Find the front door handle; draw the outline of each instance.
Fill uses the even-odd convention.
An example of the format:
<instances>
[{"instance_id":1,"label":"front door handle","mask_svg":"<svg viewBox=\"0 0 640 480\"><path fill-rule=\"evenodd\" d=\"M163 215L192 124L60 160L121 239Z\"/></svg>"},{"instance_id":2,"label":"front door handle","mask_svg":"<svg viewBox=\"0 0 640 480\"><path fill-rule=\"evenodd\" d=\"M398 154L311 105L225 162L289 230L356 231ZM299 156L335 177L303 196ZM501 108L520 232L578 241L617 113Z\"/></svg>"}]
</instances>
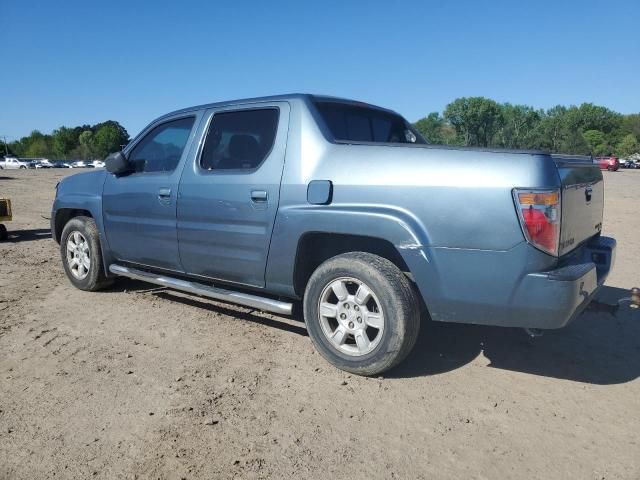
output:
<instances>
[{"instance_id":1,"label":"front door handle","mask_svg":"<svg viewBox=\"0 0 640 480\"><path fill-rule=\"evenodd\" d=\"M163 198L169 198L171 195L171 189L169 188L160 188L158 192L158 197Z\"/></svg>"},{"instance_id":2,"label":"front door handle","mask_svg":"<svg viewBox=\"0 0 640 480\"><path fill-rule=\"evenodd\" d=\"M254 190L252 191L251 192L251 200L254 202L258 203L262 203L267 202L268 198L268 196L267 191L261 190Z\"/></svg>"}]
</instances>

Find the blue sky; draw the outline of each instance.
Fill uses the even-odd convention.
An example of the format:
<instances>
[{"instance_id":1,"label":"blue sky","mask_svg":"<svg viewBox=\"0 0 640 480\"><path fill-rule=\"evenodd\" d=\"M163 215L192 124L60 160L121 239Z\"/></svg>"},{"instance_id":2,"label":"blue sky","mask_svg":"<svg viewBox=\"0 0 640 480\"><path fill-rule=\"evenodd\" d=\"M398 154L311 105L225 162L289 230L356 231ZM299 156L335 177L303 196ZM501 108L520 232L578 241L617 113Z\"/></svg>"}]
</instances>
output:
<instances>
[{"instance_id":1,"label":"blue sky","mask_svg":"<svg viewBox=\"0 0 640 480\"><path fill-rule=\"evenodd\" d=\"M430 1L223 1L58 1L0 0L0 58L3 68L0 77L0 134L11 140L37 129L47 133L61 125L72 126L112 119L120 121L133 136L153 118L174 109L221 100L293 92L308 92L350 97L395 109L414 121L432 111L441 111L447 103L459 96L480 96L545 108L560 104L598 103L624 113L640 112L640 1Z\"/></svg>"}]
</instances>

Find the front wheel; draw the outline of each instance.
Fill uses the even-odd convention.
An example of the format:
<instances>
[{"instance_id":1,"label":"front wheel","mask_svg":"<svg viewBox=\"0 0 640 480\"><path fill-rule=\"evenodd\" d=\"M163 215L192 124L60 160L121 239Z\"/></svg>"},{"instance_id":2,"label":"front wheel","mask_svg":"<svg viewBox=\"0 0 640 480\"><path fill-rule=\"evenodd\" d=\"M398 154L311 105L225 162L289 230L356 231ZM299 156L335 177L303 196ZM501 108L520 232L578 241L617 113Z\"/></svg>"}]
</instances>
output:
<instances>
[{"instance_id":1,"label":"front wheel","mask_svg":"<svg viewBox=\"0 0 640 480\"><path fill-rule=\"evenodd\" d=\"M112 283L106 276L102 259L98 229L93 218L82 216L77 216L68 221L62 232L60 244L60 249L62 260L66 274L72 284L81 290L94 291L105 287Z\"/></svg>"},{"instance_id":2,"label":"front wheel","mask_svg":"<svg viewBox=\"0 0 640 480\"><path fill-rule=\"evenodd\" d=\"M400 269L387 259L366 252L351 252L334 257L324 262L312 275L307 285L304 298L304 316L310 338L321 355L339 369L361 375L377 375L399 364L413 348L418 335L420 323L420 311L418 299L412 283Z\"/></svg>"}]
</instances>

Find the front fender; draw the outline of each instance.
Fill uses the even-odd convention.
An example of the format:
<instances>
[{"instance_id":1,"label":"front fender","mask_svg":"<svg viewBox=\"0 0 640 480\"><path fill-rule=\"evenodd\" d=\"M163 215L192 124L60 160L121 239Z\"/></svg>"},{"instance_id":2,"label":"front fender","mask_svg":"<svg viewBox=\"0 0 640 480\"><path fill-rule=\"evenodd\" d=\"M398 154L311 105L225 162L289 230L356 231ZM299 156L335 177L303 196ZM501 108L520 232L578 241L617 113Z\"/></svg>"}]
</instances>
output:
<instances>
[{"instance_id":1,"label":"front fender","mask_svg":"<svg viewBox=\"0 0 640 480\"><path fill-rule=\"evenodd\" d=\"M62 180L57 187L56 197L52 205L51 222L52 237L58 242L64 225L60 220L68 215L75 216L82 213L89 214L94 220L98 229L105 271L108 272L107 266L110 262L109 248L104 228L102 209L102 193L106 174L104 170L72 175Z\"/></svg>"}]
</instances>

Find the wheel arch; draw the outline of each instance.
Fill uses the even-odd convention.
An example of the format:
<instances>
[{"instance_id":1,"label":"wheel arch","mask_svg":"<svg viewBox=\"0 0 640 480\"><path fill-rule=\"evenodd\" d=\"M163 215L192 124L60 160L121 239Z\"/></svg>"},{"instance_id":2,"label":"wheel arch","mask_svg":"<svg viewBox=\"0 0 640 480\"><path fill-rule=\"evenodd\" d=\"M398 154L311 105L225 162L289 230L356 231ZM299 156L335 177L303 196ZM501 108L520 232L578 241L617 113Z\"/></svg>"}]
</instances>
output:
<instances>
[{"instance_id":1,"label":"wheel arch","mask_svg":"<svg viewBox=\"0 0 640 480\"><path fill-rule=\"evenodd\" d=\"M430 244L429 233L424 224L408 211L390 206L349 204L328 206L294 205L280 208L277 215L270 245L266 270L266 288L273 293L292 298L301 298L311 270L321 260L328 258L329 252L336 255L350 251L363 251L387 258L416 281L423 276L425 269L434 274L434 263L425 262L423 249ZM322 245L321 253L314 253L312 246ZM312 260L305 259L312 251ZM325 240L328 245L322 246Z\"/></svg>"},{"instance_id":2,"label":"wheel arch","mask_svg":"<svg viewBox=\"0 0 640 480\"><path fill-rule=\"evenodd\" d=\"M67 223L73 218L80 216L85 216L95 219L91 212L88 210L80 208L61 208L56 211L53 221L53 230L54 238L57 243L61 242L62 231Z\"/></svg>"},{"instance_id":3,"label":"wheel arch","mask_svg":"<svg viewBox=\"0 0 640 480\"><path fill-rule=\"evenodd\" d=\"M85 216L93 219L96 224L98 232L102 259L107 277L112 277L108 269L109 265L113 260L110 255L110 251L105 233L101 209L101 203L96 201L86 201L86 198L82 198L83 201L72 201L73 199L66 198L64 199L57 199L52 210L51 222L52 236L57 243L60 243L62 234L64 227L70 220L79 216Z\"/></svg>"},{"instance_id":4,"label":"wheel arch","mask_svg":"<svg viewBox=\"0 0 640 480\"><path fill-rule=\"evenodd\" d=\"M296 250L293 277L293 285L296 294L301 297L308 281L313 272L325 261L340 254L351 252L364 252L374 254L387 259L393 263L403 272L410 274L410 270L403 257L393 243L383 238L365 235L313 231L307 232L300 237Z\"/></svg>"}]
</instances>

